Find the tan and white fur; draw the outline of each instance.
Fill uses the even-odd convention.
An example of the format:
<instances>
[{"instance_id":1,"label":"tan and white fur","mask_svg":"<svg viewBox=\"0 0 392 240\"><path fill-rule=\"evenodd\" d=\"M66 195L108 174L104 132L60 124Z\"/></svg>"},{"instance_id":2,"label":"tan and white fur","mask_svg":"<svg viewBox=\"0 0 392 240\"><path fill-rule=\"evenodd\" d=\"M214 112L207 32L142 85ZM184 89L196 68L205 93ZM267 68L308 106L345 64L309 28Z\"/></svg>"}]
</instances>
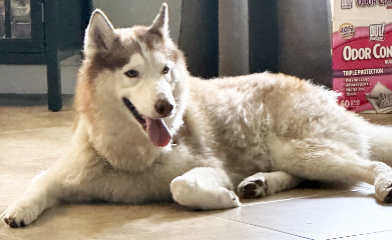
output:
<instances>
[{"instance_id":1,"label":"tan and white fur","mask_svg":"<svg viewBox=\"0 0 392 240\"><path fill-rule=\"evenodd\" d=\"M141 203L174 199L179 204L196 209L221 209L241 206L239 197L255 197L267 195L294 187L304 179L351 182L363 181L375 185L375 196L379 202L392 202L392 170L388 165L392 165L392 129L371 124L336 104L336 94L321 87L297 78L280 74L265 73L207 81L189 76L183 54L169 38L167 5L163 4L160 12L151 26L136 26L126 29L114 29L104 14L97 9L93 14L86 32L85 45L85 58L79 74L75 103L77 118L69 150L52 168L36 177L26 192L5 210L1 217L10 227L18 227L30 224L46 209L63 201L74 202L100 200L115 203Z\"/></svg>"}]
</instances>

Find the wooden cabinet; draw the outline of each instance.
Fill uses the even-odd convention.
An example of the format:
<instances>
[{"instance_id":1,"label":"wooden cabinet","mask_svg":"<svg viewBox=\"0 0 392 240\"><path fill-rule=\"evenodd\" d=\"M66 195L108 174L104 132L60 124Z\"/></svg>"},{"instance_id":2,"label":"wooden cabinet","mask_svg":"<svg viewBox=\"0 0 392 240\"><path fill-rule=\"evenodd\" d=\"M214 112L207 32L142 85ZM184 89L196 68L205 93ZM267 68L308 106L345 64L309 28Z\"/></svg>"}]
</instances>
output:
<instances>
[{"instance_id":1,"label":"wooden cabinet","mask_svg":"<svg viewBox=\"0 0 392 240\"><path fill-rule=\"evenodd\" d=\"M47 68L48 98L48 105L50 110L54 111L58 111L62 109L61 88L60 61L73 55L80 53L83 43L84 31L87 26L91 10L91 0L0 0L0 64L45 64Z\"/></svg>"}]
</instances>

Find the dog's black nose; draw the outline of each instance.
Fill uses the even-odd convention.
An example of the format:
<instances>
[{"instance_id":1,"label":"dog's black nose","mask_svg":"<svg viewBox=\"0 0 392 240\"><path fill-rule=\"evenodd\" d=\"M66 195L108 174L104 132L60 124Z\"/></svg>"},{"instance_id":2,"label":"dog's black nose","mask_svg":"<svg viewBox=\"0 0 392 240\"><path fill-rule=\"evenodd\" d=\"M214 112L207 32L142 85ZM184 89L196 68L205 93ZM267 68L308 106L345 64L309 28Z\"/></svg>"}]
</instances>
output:
<instances>
[{"instance_id":1,"label":"dog's black nose","mask_svg":"<svg viewBox=\"0 0 392 240\"><path fill-rule=\"evenodd\" d=\"M162 99L159 99L155 104L155 109L157 113L161 115L161 117L166 117L170 115L173 109L173 105L166 100Z\"/></svg>"}]
</instances>

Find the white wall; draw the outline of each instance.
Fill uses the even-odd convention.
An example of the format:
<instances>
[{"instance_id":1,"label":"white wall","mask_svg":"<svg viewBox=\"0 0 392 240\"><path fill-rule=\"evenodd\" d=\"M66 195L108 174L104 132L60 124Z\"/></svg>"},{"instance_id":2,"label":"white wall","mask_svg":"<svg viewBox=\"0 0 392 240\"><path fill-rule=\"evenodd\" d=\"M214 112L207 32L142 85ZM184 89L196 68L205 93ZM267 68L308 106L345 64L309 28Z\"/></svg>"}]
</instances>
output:
<instances>
[{"instance_id":1,"label":"white wall","mask_svg":"<svg viewBox=\"0 0 392 240\"><path fill-rule=\"evenodd\" d=\"M116 28L125 27L129 27L136 24L141 25L150 25L158 12L163 0L100 0L93 0L93 7L103 10ZM35 94L43 94L47 93L46 73L46 66L42 65L0 65L0 93ZM73 94L75 89L77 74L80 64L80 60L77 55L73 57L62 61L62 66L61 70L62 76L62 93L67 94ZM177 43L180 29L182 0L165 0L169 5L169 11L171 35L174 41Z\"/></svg>"},{"instance_id":2,"label":"white wall","mask_svg":"<svg viewBox=\"0 0 392 240\"><path fill-rule=\"evenodd\" d=\"M46 65L0 65L0 93L31 94L43 94L47 93ZM73 94L76 86L76 77L81 61L79 55L76 55L61 62L62 86L62 94Z\"/></svg>"}]
</instances>

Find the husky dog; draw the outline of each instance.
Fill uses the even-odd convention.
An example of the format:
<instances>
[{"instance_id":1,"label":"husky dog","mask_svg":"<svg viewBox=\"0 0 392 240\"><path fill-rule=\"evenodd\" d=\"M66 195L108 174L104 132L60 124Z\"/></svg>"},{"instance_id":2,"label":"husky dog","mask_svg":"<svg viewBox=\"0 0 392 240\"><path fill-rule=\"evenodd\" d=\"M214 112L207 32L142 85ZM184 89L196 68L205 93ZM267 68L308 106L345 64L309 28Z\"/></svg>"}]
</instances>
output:
<instances>
[{"instance_id":1,"label":"husky dog","mask_svg":"<svg viewBox=\"0 0 392 240\"><path fill-rule=\"evenodd\" d=\"M257 197L267 195L294 187L304 179L325 180L337 180L347 182L363 181L375 185L375 196L379 202L392 202L392 196L392 154L392 128L373 125L353 113L347 111L336 103L336 94L321 87L297 78L280 74L265 73L207 81L189 76L183 54L169 38L167 5L163 4L160 12L151 26L136 26L126 29L114 29L102 11L96 10L93 14L86 32L85 43L85 59L80 70L75 101L77 117L69 151L52 168L36 177L24 195L7 208L1 217L11 227L18 227L30 224L46 209L63 201L74 202L100 200L115 203L141 203L174 199L179 204L195 209L222 209L240 206L239 197Z\"/></svg>"}]
</instances>

